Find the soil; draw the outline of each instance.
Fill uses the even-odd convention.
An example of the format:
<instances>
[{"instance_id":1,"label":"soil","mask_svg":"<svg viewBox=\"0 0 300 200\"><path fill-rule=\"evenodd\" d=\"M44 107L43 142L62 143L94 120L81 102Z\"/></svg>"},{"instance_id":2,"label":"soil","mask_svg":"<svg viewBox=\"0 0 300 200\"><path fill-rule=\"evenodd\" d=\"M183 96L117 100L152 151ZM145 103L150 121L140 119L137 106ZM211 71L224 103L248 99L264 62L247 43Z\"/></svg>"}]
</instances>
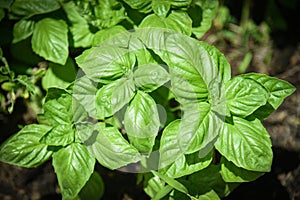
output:
<instances>
[{"instance_id":1,"label":"soil","mask_svg":"<svg viewBox=\"0 0 300 200\"><path fill-rule=\"evenodd\" d=\"M295 200L300 199L300 92L300 41L295 41L286 45L276 45L276 41L271 45L272 55L271 61L268 66L262 65L258 67L259 59L253 61L247 71L262 72L288 81L298 88L296 92L286 99L279 109L272 114L267 120L263 121L266 128L270 133L273 144L274 159L271 172L267 173L255 181L242 184L226 198L226 200L249 199L288 200ZM7 200L38 200L36 199L51 200L60 199L58 183L50 161L35 169L28 169L11 165L0 163L0 199ZM136 184L136 175L116 171L112 171L97 165L96 170L100 173L104 180L106 187L103 200L113 200L117 199L130 200L132 199L139 200L149 199L143 191L141 186ZM16 105L15 111L10 115L0 114L0 124L1 128L0 143L18 130L18 125L23 125L35 122L35 117L32 111L20 100ZM233 75L237 74L237 60L230 60L233 68ZM223 48L222 52L226 55L229 49Z\"/></svg>"}]
</instances>

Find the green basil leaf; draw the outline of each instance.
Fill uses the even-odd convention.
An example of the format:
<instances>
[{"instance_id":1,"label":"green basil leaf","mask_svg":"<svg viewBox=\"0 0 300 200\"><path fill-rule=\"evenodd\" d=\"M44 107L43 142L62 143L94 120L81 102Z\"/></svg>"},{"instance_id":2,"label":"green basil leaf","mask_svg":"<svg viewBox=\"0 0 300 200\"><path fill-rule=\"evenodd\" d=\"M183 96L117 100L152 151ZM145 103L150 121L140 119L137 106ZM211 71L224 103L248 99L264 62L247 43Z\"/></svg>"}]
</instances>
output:
<instances>
[{"instance_id":1,"label":"green basil leaf","mask_svg":"<svg viewBox=\"0 0 300 200\"><path fill-rule=\"evenodd\" d=\"M67 88L75 79L77 74L74 62L71 58L68 58L66 64L62 66L62 65L50 62L47 70L45 75L42 79L42 88L46 90L51 87L55 87L63 89Z\"/></svg>"},{"instance_id":2,"label":"green basil leaf","mask_svg":"<svg viewBox=\"0 0 300 200\"><path fill-rule=\"evenodd\" d=\"M116 35L127 31L123 26L117 25L106 29L103 29L95 33L92 44L94 45L92 46L97 46L99 45L106 40L110 38L111 38Z\"/></svg>"},{"instance_id":3,"label":"green basil leaf","mask_svg":"<svg viewBox=\"0 0 300 200\"><path fill-rule=\"evenodd\" d=\"M48 13L56 10L60 8L60 4L55 0L15 0L13 4L12 4L10 8L12 13L16 14L17 15L30 17L34 15Z\"/></svg>"},{"instance_id":4,"label":"green basil leaf","mask_svg":"<svg viewBox=\"0 0 300 200\"><path fill-rule=\"evenodd\" d=\"M200 157L199 152L196 152L192 154L184 155L183 155L177 159L176 160L176 161L169 166L163 169L159 170L159 172L165 174L170 177L174 178L178 178L183 176L188 175L201 170L207 167L208 167L212 160L212 150L208 155L203 158Z\"/></svg>"},{"instance_id":5,"label":"green basil leaf","mask_svg":"<svg viewBox=\"0 0 300 200\"><path fill-rule=\"evenodd\" d=\"M26 126L16 134L11 137L4 142L0 147L0 161L24 167L36 167L40 165L46 161L52 156L52 152L47 149L48 145L40 143L39 140L53 128L47 125L35 124Z\"/></svg>"},{"instance_id":6,"label":"green basil leaf","mask_svg":"<svg viewBox=\"0 0 300 200\"><path fill-rule=\"evenodd\" d=\"M254 80L260 84L267 90L269 94L268 103L272 105L275 110L277 109L286 97L290 95L296 90L294 86L293 86L289 83L283 80L277 79L279 78L272 77L262 74L253 73L249 73L249 74L240 75L244 78L250 79Z\"/></svg>"},{"instance_id":7,"label":"green basil leaf","mask_svg":"<svg viewBox=\"0 0 300 200\"><path fill-rule=\"evenodd\" d=\"M91 46L93 40L94 34L90 31L88 23L79 13L77 10L75 3L72 1L64 3L63 2L62 6L67 15L68 18L72 25L70 28L73 37L74 47L87 47Z\"/></svg>"},{"instance_id":8,"label":"green basil leaf","mask_svg":"<svg viewBox=\"0 0 300 200\"><path fill-rule=\"evenodd\" d=\"M96 82L100 82L105 84L110 83L128 73L133 69L136 59L134 54L129 52L128 49L115 47L115 45L107 46L102 45L98 47L94 47L88 50L86 54L82 54L82 55L76 58L78 64L90 79Z\"/></svg>"},{"instance_id":9,"label":"green basil leaf","mask_svg":"<svg viewBox=\"0 0 300 200\"><path fill-rule=\"evenodd\" d=\"M181 148L186 147L185 153L193 153L200 150L199 156L203 157L207 155L211 151L223 125L224 119L219 116L212 110L212 106L207 103L201 102L188 108L184 107L184 111L185 113L182 119L182 123L181 123L178 137L181 138L180 143ZM193 125L190 124L193 123Z\"/></svg>"},{"instance_id":10,"label":"green basil leaf","mask_svg":"<svg viewBox=\"0 0 300 200\"><path fill-rule=\"evenodd\" d=\"M121 79L107 85L105 85L97 91L96 98L96 115L98 119L103 119L112 115L123 107L134 97L135 91L135 86L133 80L125 78L121 78Z\"/></svg>"},{"instance_id":11,"label":"green basil leaf","mask_svg":"<svg viewBox=\"0 0 300 200\"><path fill-rule=\"evenodd\" d=\"M86 184L82 189L78 195L78 198L81 200L100 200L104 193L104 184L102 179L100 175L99 175L95 170Z\"/></svg>"},{"instance_id":12,"label":"green basil leaf","mask_svg":"<svg viewBox=\"0 0 300 200\"><path fill-rule=\"evenodd\" d=\"M161 86L168 81L169 81L169 75L167 71L161 66L158 64L153 63L149 63L138 67L136 71L134 73L134 81L137 87L144 91L145 92L151 92L155 90Z\"/></svg>"},{"instance_id":13,"label":"green basil leaf","mask_svg":"<svg viewBox=\"0 0 300 200\"><path fill-rule=\"evenodd\" d=\"M157 176L168 184L175 189L185 194L188 194L188 189L182 184L174 179L155 171L150 171L156 176Z\"/></svg>"},{"instance_id":14,"label":"green basil leaf","mask_svg":"<svg viewBox=\"0 0 300 200\"><path fill-rule=\"evenodd\" d=\"M166 17L161 17L154 14L149 15L143 19L143 20L139 26L139 28L144 28L155 27L164 28L176 31L177 32L182 33L189 36L191 35L192 26L192 22L190 18L187 13L179 11L173 11Z\"/></svg>"},{"instance_id":15,"label":"green basil leaf","mask_svg":"<svg viewBox=\"0 0 300 200\"><path fill-rule=\"evenodd\" d=\"M248 121L244 119L233 116L233 124L225 123L222 131L215 145L216 149L228 160L234 163L237 166L249 170L261 172L266 172L270 171L272 162L273 155L271 147L271 143L270 136L261 123L258 119L252 121Z\"/></svg>"},{"instance_id":16,"label":"green basil leaf","mask_svg":"<svg viewBox=\"0 0 300 200\"><path fill-rule=\"evenodd\" d=\"M40 142L51 146L65 146L75 141L74 131L71 125L67 124L69 125L59 125L55 127L41 138Z\"/></svg>"},{"instance_id":17,"label":"green basil leaf","mask_svg":"<svg viewBox=\"0 0 300 200\"><path fill-rule=\"evenodd\" d=\"M55 126L60 125L69 125L74 123L75 122L86 121L87 117L87 114L83 107L82 107L77 100L71 97L73 96L66 91L62 89L54 88L49 88L47 93L45 102L43 106L44 108L44 114L51 124Z\"/></svg>"},{"instance_id":18,"label":"green basil leaf","mask_svg":"<svg viewBox=\"0 0 300 200\"><path fill-rule=\"evenodd\" d=\"M5 16L5 12L3 8L0 8L0 23L1 21Z\"/></svg>"},{"instance_id":19,"label":"green basil leaf","mask_svg":"<svg viewBox=\"0 0 300 200\"><path fill-rule=\"evenodd\" d=\"M82 189L89 179L94 170L95 160L89 153L84 145L77 143L73 143L68 146L59 150L53 154L53 162L52 162L58 181L61 191L63 199L72 199L76 197L80 191Z\"/></svg>"},{"instance_id":20,"label":"green basil leaf","mask_svg":"<svg viewBox=\"0 0 300 200\"><path fill-rule=\"evenodd\" d=\"M96 118L96 107L95 102L96 104L95 98L97 90L97 84L93 82L85 75L81 77L76 79L74 83L73 90L73 98L74 98L81 103L81 104L90 116ZM82 71L78 72L81 73Z\"/></svg>"},{"instance_id":21,"label":"green basil leaf","mask_svg":"<svg viewBox=\"0 0 300 200\"><path fill-rule=\"evenodd\" d=\"M32 40L31 39L32 47L33 51L47 60L63 65L64 65L68 57L69 52L68 49L68 27L65 21L61 20L57 20L49 18L44 18L36 23L33 33Z\"/></svg>"},{"instance_id":22,"label":"green basil leaf","mask_svg":"<svg viewBox=\"0 0 300 200\"><path fill-rule=\"evenodd\" d=\"M247 182L256 180L256 179L264 174L265 173L253 171L243 169L243 168L238 167L223 157L221 159L221 170L220 172L224 181L229 182Z\"/></svg>"},{"instance_id":23,"label":"green basil leaf","mask_svg":"<svg viewBox=\"0 0 300 200\"><path fill-rule=\"evenodd\" d=\"M245 79L239 76L237 76L227 82L226 87L226 103L227 105L229 110L236 115L243 117L245 117L251 114L258 108L261 106L265 105L269 96L268 92L258 83L256 81L248 79Z\"/></svg>"},{"instance_id":24,"label":"green basil leaf","mask_svg":"<svg viewBox=\"0 0 300 200\"><path fill-rule=\"evenodd\" d=\"M155 139L158 133L160 122L157 107L155 102L151 96L139 90L126 110L124 118L124 124L130 143L135 147L141 152L149 153L152 149L155 142Z\"/></svg>"},{"instance_id":25,"label":"green basil leaf","mask_svg":"<svg viewBox=\"0 0 300 200\"><path fill-rule=\"evenodd\" d=\"M15 43L16 43L29 37L33 34L33 31L35 26L35 22L31 20L26 19L22 19L14 25L13 32L13 36L14 38L12 42Z\"/></svg>"},{"instance_id":26,"label":"green basil leaf","mask_svg":"<svg viewBox=\"0 0 300 200\"><path fill-rule=\"evenodd\" d=\"M164 197L174 189L169 185L167 185L165 186L160 190L156 193L156 195L151 199L154 200L159 200L163 198Z\"/></svg>"},{"instance_id":27,"label":"green basil leaf","mask_svg":"<svg viewBox=\"0 0 300 200\"><path fill-rule=\"evenodd\" d=\"M166 127L165 128L162 134L160 141L160 151L159 149L160 154L159 165L159 169L163 168L169 165L175 161L177 159L184 154L179 145L179 139L178 134L180 126L181 120L174 120Z\"/></svg>"},{"instance_id":28,"label":"green basil leaf","mask_svg":"<svg viewBox=\"0 0 300 200\"><path fill-rule=\"evenodd\" d=\"M119 131L114 127L105 127L105 123L98 123L94 125L94 129L89 139L84 142L88 150L97 160L100 164L110 169L116 169L127 165L128 164L137 162L141 159L138 151L125 140ZM78 133L81 134L81 132Z\"/></svg>"},{"instance_id":29,"label":"green basil leaf","mask_svg":"<svg viewBox=\"0 0 300 200\"><path fill-rule=\"evenodd\" d=\"M192 31L196 38L200 38L210 29L212 22L216 15L219 3L219 1L217 0L195 0L191 7L188 9L188 13L192 19L193 23L193 27Z\"/></svg>"}]
</instances>

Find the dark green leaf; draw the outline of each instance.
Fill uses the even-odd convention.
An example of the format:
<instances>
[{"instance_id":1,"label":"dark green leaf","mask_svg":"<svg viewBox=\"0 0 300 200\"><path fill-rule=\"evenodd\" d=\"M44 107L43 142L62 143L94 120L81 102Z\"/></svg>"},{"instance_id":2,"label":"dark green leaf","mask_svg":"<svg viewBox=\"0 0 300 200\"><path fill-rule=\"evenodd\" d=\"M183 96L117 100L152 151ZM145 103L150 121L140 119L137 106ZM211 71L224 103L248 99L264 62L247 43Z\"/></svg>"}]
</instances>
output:
<instances>
[{"instance_id":1,"label":"dark green leaf","mask_svg":"<svg viewBox=\"0 0 300 200\"><path fill-rule=\"evenodd\" d=\"M34 15L48 13L56 10L60 8L60 4L55 0L15 0L13 4L11 6L11 12L17 15L30 17Z\"/></svg>"},{"instance_id":2,"label":"dark green leaf","mask_svg":"<svg viewBox=\"0 0 300 200\"><path fill-rule=\"evenodd\" d=\"M155 142L155 139L158 133L160 122L157 107L155 102L151 96L141 91L138 91L126 111L124 118L124 124L130 143L140 151L148 153L152 150L152 148Z\"/></svg>"},{"instance_id":3,"label":"dark green leaf","mask_svg":"<svg viewBox=\"0 0 300 200\"><path fill-rule=\"evenodd\" d=\"M42 137L51 130L52 127L46 125L35 124L31 125L27 125L20 131L16 134L11 137L2 144L0 148L0 161L24 167L36 167L40 165L46 161L51 157L52 153L51 151L47 150L48 146L39 142Z\"/></svg>"},{"instance_id":4,"label":"dark green leaf","mask_svg":"<svg viewBox=\"0 0 300 200\"><path fill-rule=\"evenodd\" d=\"M182 33L189 36L191 35L192 25L192 21L188 15L187 13L179 11L173 11L166 17L161 17L154 14L149 15L143 19L143 20L139 26L140 28L144 28L155 27L164 28L176 31L177 32Z\"/></svg>"},{"instance_id":5,"label":"dark green leaf","mask_svg":"<svg viewBox=\"0 0 300 200\"><path fill-rule=\"evenodd\" d=\"M111 169L116 169L127 165L128 164L137 162L141 159L139 152L124 139L119 131L114 127L105 127L105 123L98 123L94 125L94 129L92 133L90 138L83 143L87 146L88 151L94 156L100 164ZM91 129L87 129L88 132Z\"/></svg>"},{"instance_id":6,"label":"dark green leaf","mask_svg":"<svg viewBox=\"0 0 300 200\"><path fill-rule=\"evenodd\" d=\"M104 193L104 184L102 179L100 175L95 171L94 171L90 178L84 187L83 187L78 196L80 200L100 200Z\"/></svg>"},{"instance_id":7,"label":"dark green leaf","mask_svg":"<svg viewBox=\"0 0 300 200\"><path fill-rule=\"evenodd\" d=\"M161 86L168 81L169 81L169 75L167 71L161 66L158 64L153 63L149 63L138 67L138 68L134 73L134 81L136 85L136 86L145 92L151 92L155 90Z\"/></svg>"},{"instance_id":8,"label":"dark green leaf","mask_svg":"<svg viewBox=\"0 0 300 200\"><path fill-rule=\"evenodd\" d=\"M16 78L16 82L17 81L21 84L25 86L28 91L29 91L31 95L34 95L35 91L35 87L33 83L31 81L28 76L24 75L20 75Z\"/></svg>"},{"instance_id":9,"label":"dark green leaf","mask_svg":"<svg viewBox=\"0 0 300 200\"><path fill-rule=\"evenodd\" d=\"M36 23L33 33L32 40L31 39L32 44L32 48L34 52L48 60L59 64L64 65L68 57L69 52L68 51L68 27L65 21L48 18L44 18Z\"/></svg>"},{"instance_id":10,"label":"dark green leaf","mask_svg":"<svg viewBox=\"0 0 300 200\"><path fill-rule=\"evenodd\" d=\"M53 154L53 164L55 172L57 176L58 181L61 191L63 199L74 199L87 182L94 170L95 160L89 153L84 145L77 143L73 143L68 146L59 150L59 151Z\"/></svg>"},{"instance_id":11,"label":"dark green leaf","mask_svg":"<svg viewBox=\"0 0 300 200\"><path fill-rule=\"evenodd\" d=\"M124 0L124 2L130 6L130 7L134 9L138 9L140 12L147 13L151 11L152 9L151 4L152 0L146 0L142 1L138 0Z\"/></svg>"},{"instance_id":12,"label":"dark green leaf","mask_svg":"<svg viewBox=\"0 0 300 200\"><path fill-rule=\"evenodd\" d=\"M73 82L75 79L77 74L73 60L70 58L68 58L66 64L62 65L50 62L47 71L45 75L42 79L42 87L46 90L51 87L55 87L64 89L68 87L72 81Z\"/></svg>"},{"instance_id":13,"label":"dark green leaf","mask_svg":"<svg viewBox=\"0 0 300 200\"><path fill-rule=\"evenodd\" d=\"M192 31L196 38L200 38L210 29L212 22L216 15L219 3L219 1L217 0L195 0L191 7L189 8L188 12L192 19L193 23L193 27ZM201 13L203 14L198 14Z\"/></svg>"},{"instance_id":14,"label":"dark green leaf","mask_svg":"<svg viewBox=\"0 0 300 200\"><path fill-rule=\"evenodd\" d=\"M14 25L13 33L14 39L13 38L13 43L16 43L31 36L33 33L34 28L35 24L35 22L31 20L26 19L22 19Z\"/></svg>"},{"instance_id":15,"label":"dark green leaf","mask_svg":"<svg viewBox=\"0 0 300 200\"><path fill-rule=\"evenodd\" d=\"M261 106L266 104L269 96L268 91L258 83L256 81L249 79L245 79L239 76L237 76L229 81L226 85L226 103L229 110L236 115L243 117L245 117L251 114L258 108Z\"/></svg>"},{"instance_id":16,"label":"dark green leaf","mask_svg":"<svg viewBox=\"0 0 300 200\"><path fill-rule=\"evenodd\" d=\"M266 172L270 171L272 162L273 155L271 147L271 143L270 136L261 123L257 118L253 121L248 121L244 119L237 117L233 117L233 124L225 123L223 130L220 135L215 145L218 151L228 160L232 162L237 166L244 169L261 172Z\"/></svg>"},{"instance_id":17,"label":"dark green leaf","mask_svg":"<svg viewBox=\"0 0 300 200\"><path fill-rule=\"evenodd\" d=\"M224 181L229 182L247 182L256 180L256 179L264 174L265 173L253 171L248 170L238 167L231 162L230 162L223 157L222 156L221 163L221 170L220 172Z\"/></svg>"}]
</instances>

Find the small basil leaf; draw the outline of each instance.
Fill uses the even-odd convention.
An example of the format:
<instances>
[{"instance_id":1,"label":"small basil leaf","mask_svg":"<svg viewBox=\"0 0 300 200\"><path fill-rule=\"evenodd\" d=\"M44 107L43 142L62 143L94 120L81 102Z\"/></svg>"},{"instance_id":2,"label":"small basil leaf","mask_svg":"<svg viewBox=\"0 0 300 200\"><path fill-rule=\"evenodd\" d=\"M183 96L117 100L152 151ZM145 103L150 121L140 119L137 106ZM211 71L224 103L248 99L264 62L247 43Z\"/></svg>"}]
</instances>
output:
<instances>
[{"instance_id":1,"label":"small basil leaf","mask_svg":"<svg viewBox=\"0 0 300 200\"><path fill-rule=\"evenodd\" d=\"M249 170L261 172L266 172L270 171L272 162L273 155L271 147L271 143L270 136L261 123L258 119L252 121L248 121L244 119L233 116L233 124L225 123L222 131L215 145L216 149L228 160L234 163L237 166Z\"/></svg>"},{"instance_id":2,"label":"small basil leaf","mask_svg":"<svg viewBox=\"0 0 300 200\"><path fill-rule=\"evenodd\" d=\"M102 179L100 175L95 171L94 171L88 181L82 189L78 195L78 198L81 200L100 200L104 193L104 184Z\"/></svg>"},{"instance_id":3,"label":"small basil leaf","mask_svg":"<svg viewBox=\"0 0 300 200\"><path fill-rule=\"evenodd\" d=\"M4 142L0 147L0 161L24 167L36 167L40 165L46 161L52 156L52 152L47 149L48 145L40 143L40 139L52 129L52 127L46 125L36 124L26 126L16 134L11 137Z\"/></svg>"},{"instance_id":4,"label":"small basil leaf","mask_svg":"<svg viewBox=\"0 0 300 200\"><path fill-rule=\"evenodd\" d=\"M171 5L171 1L165 1L153 0L152 3L152 8L155 14L160 17L166 17L170 9Z\"/></svg>"},{"instance_id":5,"label":"small basil leaf","mask_svg":"<svg viewBox=\"0 0 300 200\"><path fill-rule=\"evenodd\" d=\"M260 84L267 90L270 95L268 99L268 103L272 105L275 110L277 109L286 97L290 95L296 90L294 86L293 86L289 83L283 80L277 79L279 78L272 77L262 74L253 73L249 73L249 74L240 75L244 78L250 79L254 80Z\"/></svg>"},{"instance_id":6,"label":"small basil leaf","mask_svg":"<svg viewBox=\"0 0 300 200\"><path fill-rule=\"evenodd\" d=\"M119 48L114 45L108 46L102 45L100 46L91 48L86 51L80 56L76 58L78 64L90 79L96 82L100 82L105 84L110 83L128 73L130 73L134 66L136 59L134 54L129 52L127 48Z\"/></svg>"},{"instance_id":7,"label":"small basil leaf","mask_svg":"<svg viewBox=\"0 0 300 200\"><path fill-rule=\"evenodd\" d=\"M68 146L59 150L53 154L53 162L52 162L58 181L61 191L63 199L74 199L87 182L94 170L95 160L88 152L85 146L81 144L77 143L73 143Z\"/></svg>"},{"instance_id":8,"label":"small basil leaf","mask_svg":"<svg viewBox=\"0 0 300 200\"><path fill-rule=\"evenodd\" d=\"M65 21L61 20L58 20L50 18L44 18L36 23L31 41L33 51L47 60L63 65L64 65L67 59L69 54L68 47L68 27Z\"/></svg>"},{"instance_id":9,"label":"small basil leaf","mask_svg":"<svg viewBox=\"0 0 300 200\"><path fill-rule=\"evenodd\" d=\"M125 78L121 78L121 79L107 85L105 85L97 91L96 98L96 115L98 119L103 119L112 115L126 105L134 97L135 91L135 86L133 80Z\"/></svg>"},{"instance_id":10,"label":"small basil leaf","mask_svg":"<svg viewBox=\"0 0 300 200\"><path fill-rule=\"evenodd\" d=\"M13 32L14 40L13 38L13 43L16 43L29 37L33 34L33 31L35 26L35 22L31 20L26 19L22 19L14 25Z\"/></svg>"},{"instance_id":11,"label":"small basil leaf","mask_svg":"<svg viewBox=\"0 0 300 200\"><path fill-rule=\"evenodd\" d=\"M124 124L130 143L140 151L148 153L152 150L152 148L155 142L155 139L158 133L160 122L158 112L155 101L153 100L151 96L141 91L138 91L126 111L124 118Z\"/></svg>"},{"instance_id":12,"label":"small basil leaf","mask_svg":"<svg viewBox=\"0 0 300 200\"><path fill-rule=\"evenodd\" d=\"M151 92L155 90L161 86L168 81L169 81L169 75L167 71L162 67L158 64L153 63L149 63L138 67L138 68L134 73L134 81L137 87L144 91L145 92Z\"/></svg>"},{"instance_id":13,"label":"small basil leaf","mask_svg":"<svg viewBox=\"0 0 300 200\"><path fill-rule=\"evenodd\" d=\"M245 79L239 76L237 76L227 82L226 87L226 103L227 105L229 110L236 115L243 117L245 117L251 114L258 108L261 106L266 104L269 96L268 92L258 83L256 81L248 79Z\"/></svg>"}]
</instances>

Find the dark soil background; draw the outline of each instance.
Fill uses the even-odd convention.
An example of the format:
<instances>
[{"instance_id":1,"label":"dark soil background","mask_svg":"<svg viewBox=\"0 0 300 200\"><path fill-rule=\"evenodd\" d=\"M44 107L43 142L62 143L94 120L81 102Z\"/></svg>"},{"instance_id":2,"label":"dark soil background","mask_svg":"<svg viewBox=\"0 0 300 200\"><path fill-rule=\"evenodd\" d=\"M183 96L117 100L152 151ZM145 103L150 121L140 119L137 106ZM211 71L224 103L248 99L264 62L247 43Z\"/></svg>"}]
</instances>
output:
<instances>
[{"instance_id":1,"label":"dark soil background","mask_svg":"<svg viewBox=\"0 0 300 200\"><path fill-rule=\"evenodd\" d=\"M288 81L298 88L296 92L286 99L279 109L272 114L268 119L263 122L270 134L273 144L274 159L271 172L264 175L255 181L242 184L234 191L225 200L250 199L283 200L300 200L300 87L300 28L299 24L300 18L299 13L300 3L297 3L297 8L289 9L282 9L283 17L287 23L287 27L283 30L274 28L271 34L271 38L269 42L261 46L254 46L251 50L254 56L246 72L254 71L268 74ZM35 169L27 169L2 163L0 163L0 199L7 200L38 200L36 199L50 200L61 199L56 177L50 161ZM105 193L103 199L108 200L113 200L118 199L129 200L133 199L138 200L150 199L144 193L141 186L136 184L136 176L133 174L128 174L117 171L111 171L102 167L97 165L96 169L101 175L104 180L105 186ZM2 142L12 134L18 131L18 125L24 125L36 122L34 113L28 108L24 102L19 100L14 111L11 115L5 115L0 112L0 142ZM232 52L243 52L245 47L241 46L235 46L228 42L222 44L215 42L211 44L215 44L228 58L232 66L233 76L238 74L238 65L241 61L242 57L230 57ZM257 0L252 5L251 12L251 16L258 24L264 20L265 8L264 4ZM241 1L228 1L228 5L233 15L239 18L241 10ZM272 58L268 64L263 64L259 55L266 51L272 51ZM203 39L209 42L209 38L215 34L214 27ZM280 1L273 1L279 5Z\"/></svg>"}]
</instances>

